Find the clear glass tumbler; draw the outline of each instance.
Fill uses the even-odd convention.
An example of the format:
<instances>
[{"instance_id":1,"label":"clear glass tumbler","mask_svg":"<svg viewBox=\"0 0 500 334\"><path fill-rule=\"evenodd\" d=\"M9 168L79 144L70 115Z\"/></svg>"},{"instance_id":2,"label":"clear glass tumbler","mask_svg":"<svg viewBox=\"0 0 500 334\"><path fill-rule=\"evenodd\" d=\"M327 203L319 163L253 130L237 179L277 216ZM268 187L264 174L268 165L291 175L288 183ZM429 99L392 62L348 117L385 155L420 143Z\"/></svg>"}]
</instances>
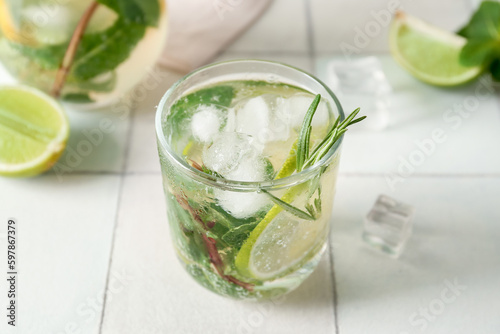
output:
<instances>
[{"instance_id":1,"label":"clear glass tumbler","mask_svg":"<svg viewBox=\"0 0 500 334\"><path fill-rule=\"evenodd\" d=\"M341 105L329 88L313 76L298 69L279 63L256 60L240 60L215 64L199 69L181 79L166 92L157 109L156 124L158 147L171 234L179 259L189 274L203 286L221 295L241 299L259 299L275 297L293 290L307 278L318 264L321 256L325 249L328 236L342 139L338 141L318 163L300 172L283 177L258 182L232 180L213 173L204 172L200 165L189 161L186 150L191 148L192 128L179 125L179 117L187 118L188 124L192 117L187 106L190 102L199 103L210 99L217 108L225 100L221 87L227 87L228 82L243 82L248 84L254 93L266 85L284 94L295 88L312 95L320 94L330 116L325 122L331 124L336 118L345 119ZM277 198L298 208L316 207L313 220L300 217L278 205L272 198ZM280 138L286 145L275 151L276 155L294 153L295 131L290 131L290 141ZM243 215L244 210L236 210L234 205L248 208L249 203L258 203L260 209ZM203 91L212 97L201 94L199 89L207 86L212 87ZM313 127L327 127L321 122L313 123ZM240 140L241 136L237 134L227 140ZM271 129L278 124L269 122ZM211 122L208 116L205 123Z\"/></svg>"}]
</instances>

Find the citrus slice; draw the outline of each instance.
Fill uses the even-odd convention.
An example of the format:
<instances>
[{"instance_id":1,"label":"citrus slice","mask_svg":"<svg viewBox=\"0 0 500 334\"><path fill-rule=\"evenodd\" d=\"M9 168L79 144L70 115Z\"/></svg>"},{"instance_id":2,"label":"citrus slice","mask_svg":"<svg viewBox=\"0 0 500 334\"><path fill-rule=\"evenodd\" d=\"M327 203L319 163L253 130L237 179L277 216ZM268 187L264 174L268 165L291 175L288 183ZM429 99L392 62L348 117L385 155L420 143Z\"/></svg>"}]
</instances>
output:
<instances>
[{"instance_id":1,"label":"citrus slice","mask_svg":"<svg viewBox=\"0 0 500 334\"><path fill-rule=\"evenodd\" d=\"M49 96L32 88L21 86L0 87L0 175L17 177L32 176L47 170L56 162L64 150L69 133L69 124L64 111L59 103Z\"/></svg>"},{"instance_id":2,"label":"citrus slice","mask_svg":"<svg viewBox=\"0 0 500 334\"><path fill-rule=\"evenodd\" d=\"M32 45L36 44L33 38L28 34L24 34L19 31L19 29L12 16L12 12L6 0L0 0L0 31L9 41L19 43L26 45Z\"/></svg>"},{"instance_id":3,"label":"citrus slice","mask_svg":"<svg viewBox=\"0 0 500 334\"><path fill-rule=\"evenodd\" d=\"M281 211L271 222L263 221L254 229L238 254L235 261L236 267L239 273L245 276L261 280L267 280L275 278L287 273L303 263L306 259L310 257L318 242L318 238L324 230L325 226L318 221L303 220L290 214L285 211Z\"/></svg>"},{"instance_id":4,"label":"citrus slice","mask_svg":"<svg viewBox=\"0 0 500 334\"><path fill-rule=\"evenodd\" d=\"M459 61L460 52L462 48L466 43L466 39L462 37L440 29L416 18L408 15L402 12L397 12L391 26L390 35L390 47L393 57L407 70L415 77L426 83L439 86L454 86L462 84L472 80L480 75L482 71L482 67L466 67L461 65Z\"/></svg>"}]
</instances>

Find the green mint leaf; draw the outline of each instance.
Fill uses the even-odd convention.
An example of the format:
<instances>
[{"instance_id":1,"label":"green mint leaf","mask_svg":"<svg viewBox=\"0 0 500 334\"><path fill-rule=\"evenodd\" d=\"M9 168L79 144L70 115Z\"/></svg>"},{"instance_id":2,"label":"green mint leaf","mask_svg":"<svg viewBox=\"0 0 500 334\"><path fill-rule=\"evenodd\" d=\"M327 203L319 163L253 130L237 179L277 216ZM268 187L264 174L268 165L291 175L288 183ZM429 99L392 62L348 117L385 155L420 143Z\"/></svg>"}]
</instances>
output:
<instances>
[{"instance_id":1,"label":"green mint leaf","mask_svg":"<svg viewBox=\"0 0 500 334\"><path fill-rule=\"evenodd\" d=\"M9 42L12 47L17 50L36 64L41 68L45 70L57 70L61 63L67 48L67 43L59 45L55 45L47 46L36 48L19 44L20 43Z\"/></svg>"},{"instance_id":2,"label":"green mint leaf","mask_svg":"<svg viewBox=\"0 0 500 334\"><path fill-rule=\"evenodd\" d=\"M207 174L220 178L222 178L222 176L218 173L209 169L204 165L202 165L202 171Z\"/></svg>"},{"instance_id":3,"label":"green mint leaf","mask_svg":"<svg viewBox=\"0 0 500 334\"><path fill-rule=\"evenodd\" d=\"M143 38L146 29L145 25L127 22L119 18L111 27L103 32L85 35L82 39L77 52L72 68L71 74L78 80L88 80L97 76L115 69L128 58L139 41Z\"/></svg>"},{"instance_id":4,"label":"green mint leaf","mask_svg":"<svg viewBox=\"0 0 500 334\"><path fill-rule=\"evenodd\" d=\"M62 100L67 101L65 102L80 103L91 103L95 102L90 97L88 93L69 93L62 96Z\"/></svg>"},{"instance_id":5,"label":"green mint leaf","mask_svg":"<svg viewBox=\"0 0 500 334\"><path fill-rule=\"evenodd\" d=\"M237 249L240 249L242 245L249 235L258 224L258 220L254 222L245 224L234 228L230 230L222 236L222 240L226 242L229 245Z\"/></svg>"},{"instance_id":6,"label":"green mint leaf","mask_svg":"<svg viewBox=\"0 0 500 334\"><path fill-rule=\"evenodd\" d=\"M182 97L173 104L168 115L165 125L169 128L165 130L169 133L175 134L177 140L182 139L185 129L190 126L190 120L197 110L198 106L201 104L225 107L228 107L231 103L235 95L234 87L222 85L203 89Z\"/></svg>"},{"instance_id":7,"label":"green mint leaf","mask_svg":"<svg viewBox=\"0 0 500 334\"><path fill-rule=\"evenodd\" d=\"M160 9L159 0L96 0L101 4L106 6L120 15L125 21L132 22L143 25L156 27L158 24Z\"/></svg>"},{"instance_id":8,"label":"green mint leaf","mask_svg":"<svg viewBox=\"0 0 500 334\"><path fill-rule=\"evenodd\" d=\"M309 108L306 114L299 134L297 148L296 169L298 172L302 171L303 166L309 155L309 150L311 130L312 129L311 124L314 115L321 99L321 95L317 94L314 99Z\"/></svg>"},{"instance_id":9,"label":"green mint leaf","mask_svg":"<svg viewBox=\"0 0 500 334\"><path fill-rule=\"evenodd\" d=\"M459 34L467 38L467 42L460 54L460 61L463 66L480 66L489 67L495 58L500 58L500 3L495 1L484 1L473 15L468 24L459 31Z\"/></svg>"},{"instance_id":10,"label":"green mint leaf","mask_svg":"<svg viewBox=\"0 0 500 334\"><path fill-rule=\"evenodd\" d=\"M68 78L67 83L69 85L76 85L80 89L85 91L104 92L111 92L114 88L117 82L117 73L114 71L108 73L99 75L98 78L91 79L87 81L83 81L77 80L73 77Z\"/></svg>"},{"instance_id":11,"label":"green mint leaf","mask_svg":"<svg viewBox=\"0 0 500 334\"><path fill-rule=\"evenodd\" d=\"M460 63L465 66L478 66L490 63L496 56L500 55L500 51L499 46L500 40L496 41L491 39L484 39L486 38L477 39L471 38L467 43L462 49L460 53Z\"/></svg>"},{"instance_id":12,"label":"green mint leaf","mask_svg":"<svg viewBox=\"0 0 500 334\"><path fill-rule=\"evenodd\" d=\"M496 81L500 81L500 59L496 58L492 63L490 67L490 71L494 80Z\"/></svg>"},{"instance_id":13,"label":"green mint leaf","mask_svg":"<svg viewBox=\"0 0 500 334\"><path fill-rule=\"evenodd\" d=\"M119 18L112 26L103 32L88 34L83 36L77 51L74 62L67 80L68 84L77 84L80 88L95 91L109 91L113 89L116 83L115 79L105 81L102 85L89 81L100 75L113 71L130 56L132 51L143 37L146 29L145 25L127 22ZM12 45L24 55L43 69L50 70L58 70L68 46L68 42L57 45L45 46L39 48L35 48L14 44Z\"/></svg>"},{"instance_id":14,"label":"green mint leaf","mask_svg":"<svg viewBox=\"0 0 500 334\"><path fill-rule=\"evenodd\" d=\"M500 3L495 1L483 1L480 6L470 19L469 23L460 30L458 33L467 38L486 38L497 39L500 37L499 33L500 29Z\"/></svg>"},{"instance_id":15,"label":"green mint leaf","mask_svg":"<svg viewBox=\"0 0 500 334\"><path fill-rule=\"evenodd\" d=\"M201 104L209 104L222 106L227 107L230 105L233 98L235 94L234 92L234 88L230 86L216 86L199 90L186 96L182 97L174 103L171 109L173 114L181 114L186 110L197 106Z\"/></svg>"}]
</instances>

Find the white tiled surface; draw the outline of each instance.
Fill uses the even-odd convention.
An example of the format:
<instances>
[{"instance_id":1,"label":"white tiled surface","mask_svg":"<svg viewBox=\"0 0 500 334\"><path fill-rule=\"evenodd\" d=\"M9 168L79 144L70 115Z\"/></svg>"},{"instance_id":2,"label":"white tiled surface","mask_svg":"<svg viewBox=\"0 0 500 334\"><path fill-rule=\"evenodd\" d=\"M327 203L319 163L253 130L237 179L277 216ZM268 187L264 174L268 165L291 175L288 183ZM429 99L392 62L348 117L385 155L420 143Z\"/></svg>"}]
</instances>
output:
<instances>
[{"instance_id":1,"label":"white tiled surface","mask_svg":"<svg viewBox=\"0 0 500 334\"><path fill-rule=\"evenodd\" d=\"M69 146L75 148L88 137L81 131L95 128L106 117L116 126L71 172L63 175L52 173L29 180L0 180L0 220L16 217L21 225L21 263L20 326L13 333L96 333L308 333L460 333L500 333L498 282L500 278L499 238L500 158L497 147L500 137L500 110L498 96L486 99L456 131L442 119L443 112L455 103L463 102L474 90L474 86L451 90L431 88L411 78L387 56L386 27L360 53L379 55L394 90L392 117L393 126L382 132L353 131L346 137L334 215L331 253L323 258L319 267L307 281L280 304L235 302L221 298L202 289L188 277L176 260L169 239L154 133L154 109L161 96L178 75L157 72L158 85L148 90L146 99L136 99L132 112L69 112L73 130ZM388 1L275 0L268 12L217 59L258 58L285 62L324 77L325 60L342 56L339 45L353 42L356 27L364 28L372 18L370 11L386 9ZM360 240L362 218L380 193L386 193L415 206L417 211L413 236L401 258L395 261L369 249ZM401 7L447 29L456 29L465 22L476 0L417 1L401 0ZM414 141L422 141L436 126L445 129L449 138L393 192L385 180L385 174L398 170L398 156L408 157L416 147ZM467 287L451 302L441 302L446 283L455 281ZM424 330L421 313L431 308L440 314L432 314ZM0 83L8 81L0 69ZM0 290L5 291L5 282L1 279Z\"/></svg>"},{"instance_id":2,"label":"white tiled surface","mask_svg":"<svg viewBox=\"0 0 500 334\"><path fill-rule=\"evenodd\" d=\"M239 302L220 297L206 290L193 281L181 267L170 242L170 237L165 215L165 204L160 175L133 175L126 178L124 183L118 216L119 224L117 228L111 272L125 269L130 277L122 292L114 293L106 306L102 333L218 333L226 331L233 333L246 333L248 327L252 332L265 333L303 333L308 330L332 332L334 328L331 279L328 258L324 258L319 267L303 285L277 305L270 303L251 303Z\"/></svg>"},{"instance_id":3,"label":"white tiled surface","mask_svg":"<svg viewBox=\"0 0 500 334\"><path fill-rule=\"evenodd\" d=\"M500 178L450 178L416 177L410 179L398 189L394 196L417 207L413 235L404 254L397 260L380 255L367 248L360 239L362 220L359 213L367 212L381 191L387 186L383 177L342 177L338 186L338 195L334 211L332 238L337 294L337 308L339 333L497 333L500 329L500 319L497 314L500 307L500 290L497 285L500 278L500 226L500 211L497 206L500 195ZM457 291L444 291L447 287L446 281L459 284Z\"/></svg>"},{"instance_id":4,"label":"white tiled surface","mask_svg":"<svg viewBox=\"0 0 500 334\"><path fill-rule=\"evenodd\" d=\"M273 52L284 52L282 53L295 52L302 53L306 51L308 43L307 36L307 32L306 1L302 0L282 1L273 1L268 9L252 28L247 31L228 48L229 51L250 52L262 52L266 53Z\"/></svg>"},{"instance_id":5,"label":"white tiled surface","mask_svg":"<svg viewBox=\"0 0 500 334\"><path fill-rule=\"evenodd\" d=\"M489 82L478 82L468 86L454 89L438 89L422 83L414 78L396 64L390 55L378 56L382 64L388 80L393 88L391 96L389 112L391 123L385 131L359 131L353 130L345 138L341 168L342 172L355 173L397 173L402 159L406 161L414 161L414 173L449 174L500 174L500 159L491 152L497 151L497 144L500 140L500 99ZM421 163L417 152L424 143L428 143L436 129L442 129L444 143L428 144L429 152ZM343 57L320 57L317 62L317 75L328 83L326 67L329 60ZM346 113L356 109L355 105L343 105ZM360 111L370 117L370 110ZM465 114L460 114L456 106L460 107Z\"/></svg>"},{"instance_id":6,"label":"white tiled surface","mask_svg":"<svg viewBox=\"0 0 500 334\"><path fill-rule=\"evenodd\" d=\"M98 334L103 302L103 289L106 283L113 230L115 223L120 177L116 175L74 175L65 177L61 183L55 175L48 174L34 179L18 180L0 179L0 219L2 223L0 233L5 234L7 220L14 217L18 224L18 302L18 327L9 329L3 320L0 324L0 333L27 333L32 334L62 333L69 328L80 329L82 333ZM4 275L0 281L1 298L3 306L7 289ZM6 244L1 239L2 253L2 269L4 269Z\"/></svg>"},{"instance_id":7,"label":"white tiled surface","mask_svg":"<svg viewBox=\"0 0 500 334\"><path fill-rule=\"evenodd\" d=\"M471 6L468 1L446 0L432 1L395 0L391 1L385 0L357 1L342 0L338 1L326 0L309 0L311 8L315 49L316 53L341 53L349 45L358 49L360 53L367 53L372 52L379 53L388 51L389 12L394 12L394 8L406 11L411 14L417 16L442 28L455 31L466 23Z\"/></svg>"}]
</instances>

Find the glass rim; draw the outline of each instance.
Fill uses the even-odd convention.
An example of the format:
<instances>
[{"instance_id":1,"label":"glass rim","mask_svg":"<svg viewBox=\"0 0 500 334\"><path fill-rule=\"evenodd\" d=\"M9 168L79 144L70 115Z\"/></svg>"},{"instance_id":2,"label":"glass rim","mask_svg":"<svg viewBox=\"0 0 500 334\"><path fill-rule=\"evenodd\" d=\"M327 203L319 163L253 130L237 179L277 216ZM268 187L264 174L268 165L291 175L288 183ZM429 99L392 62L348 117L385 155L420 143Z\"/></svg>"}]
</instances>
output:
<instances>
[{"instance_id":1,"label":"glass rim","mask_svg":"<svg viewBox=\"0 0 500 334\"><path fill-rule=\"evenodd\" d=\"M341 122L345 119L345 115L341 105L337 97L326 84L311 74L296 67L286 64L280 62L256 59L238 59L212 63L199 68L189 73L177 81L166 91L157 107L155 119L155 126L157 139L159 148L163 150L179 168L189 176L196 180L215 187L231 190L250 191L257 191L261 189L274 189L287 188L302 183L317 174L317 171L328 163L337 152L341 146L344 136L343 134L330 149L324 157L315 164L299 172L283 178L264 181L239 181L227 179L207 174L191 166L179 155L171 148L167 141L162 124L162 117L167 110L164 109L167 100L182 82L195 75L205 70L216 67L228 64L253 62L258 63L270 64L287 68L297 71L315 81L323 87L333 100L337 109Z\"/></svg>"}]
</instances>

